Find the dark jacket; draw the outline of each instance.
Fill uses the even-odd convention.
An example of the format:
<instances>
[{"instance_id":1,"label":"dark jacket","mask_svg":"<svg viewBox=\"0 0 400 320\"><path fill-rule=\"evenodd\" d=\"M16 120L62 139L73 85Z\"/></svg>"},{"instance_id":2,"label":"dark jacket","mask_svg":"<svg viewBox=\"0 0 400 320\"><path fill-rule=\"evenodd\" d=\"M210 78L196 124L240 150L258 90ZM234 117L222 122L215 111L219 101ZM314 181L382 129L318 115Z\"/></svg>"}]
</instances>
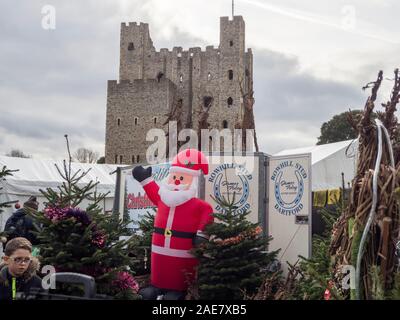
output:
<instances>
[{"instance_id":1,"label":"dark jacket","mask_svg":"<svg viewBox=\"0 0 400 320\"><path fill-rule=\"evenodd\" d=\"M28 295L32 288L42 288L42 282L40 278L35 274L39 267L39 264L35 258L31 264L27 271L20 277L15 278L16 284L16 292L23 292ZM8 271L8 267L0 264L0 300L12 300L12 285L13 277Z\"/></svg>"},{"instance_id":2,"label":"dark jacket","mask_svg":"<svg viewBox=\"0 0 400 320\"><path fill-rule=\"evenodd\" d=\"M14 212L10 218L7 221L5 225L4 231L6 234L7 242L14 238L19 237L23 237L29 240L33 245L37 245L38 243L36 235L33 232L37 231L37 229L34 225L33 220L24 210L25 209L21 208ZM3 247L5 248L6 243Z\"/></svg>"}]
</instances>

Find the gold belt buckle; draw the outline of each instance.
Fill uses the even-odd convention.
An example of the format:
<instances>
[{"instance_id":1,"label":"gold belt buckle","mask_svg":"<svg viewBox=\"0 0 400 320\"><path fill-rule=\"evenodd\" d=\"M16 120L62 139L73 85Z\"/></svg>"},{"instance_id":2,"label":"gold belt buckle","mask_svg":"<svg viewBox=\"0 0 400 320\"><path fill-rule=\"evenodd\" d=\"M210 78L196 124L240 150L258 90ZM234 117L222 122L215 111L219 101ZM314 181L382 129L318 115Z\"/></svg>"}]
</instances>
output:
<instances>
[{"instance_id":1,"label":"gold belt buckle","mask_svg":"<svg viewBox=\"0 0 400 320\"><path fill-rule=\"evenodd\" d=\"M171 230L166 228L164 234L165 237L171 237L172 235L172 231Z\"/></svg>"}]
</instances>

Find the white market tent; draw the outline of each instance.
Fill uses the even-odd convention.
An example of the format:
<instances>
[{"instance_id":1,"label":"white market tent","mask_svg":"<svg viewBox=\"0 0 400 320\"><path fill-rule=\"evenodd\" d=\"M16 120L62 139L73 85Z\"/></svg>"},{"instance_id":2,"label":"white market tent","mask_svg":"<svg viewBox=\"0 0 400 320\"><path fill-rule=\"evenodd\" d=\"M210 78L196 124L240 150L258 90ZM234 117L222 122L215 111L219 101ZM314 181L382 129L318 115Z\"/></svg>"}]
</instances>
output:
<instances>
[{"instance_id":1,"label":"white market tent","mask_svg":"<svg viewBox=\"0 0 400 320\"><path fill-rule=\"evenodd\" d=\"M0 181L0 188L4 188L0 192L0 203L10 201L18 200L22 207L23 203L32 195L36 195L39 203L39 209L43 209L43 204L46 200L38 189L57 188L63 181L55 166L56 163L63 173L63 160L51 160L33 159L17 158L4 156L0 156L0 170L4 166L11 170L18 169L19 171L13 173L13 176L7 176L5 181ZM112 210L114 197L116 174L110 174L117 169L118 165L71 163L72 173L75 173L77 170L86 171L90 168L89 173L81 180L83 186L92 181L99 182L96 191L99 193L104 193L111 192L106 197L102 206L106 211ZM16 208L13 207L9 208L5 208L4 212L0 215L0 230L4 229L5 222Z\"/></svg>"},{"instance_id":2,"label":"white market tent","mask_svg":"<svg viewBox=\"0 0 400 320\"><path fill-rule=\"evenodd\" d=\"M348 140L339 142L322 145L316 145L308 147L284 150L278 153L274 154L274 156L303 154L306 153L311 153L312 171L312 191L342 188L342 172L344 173L345 187L348 187L355 175L356 167L358 144L358 140Z\"/></svg>"}]
</instances>

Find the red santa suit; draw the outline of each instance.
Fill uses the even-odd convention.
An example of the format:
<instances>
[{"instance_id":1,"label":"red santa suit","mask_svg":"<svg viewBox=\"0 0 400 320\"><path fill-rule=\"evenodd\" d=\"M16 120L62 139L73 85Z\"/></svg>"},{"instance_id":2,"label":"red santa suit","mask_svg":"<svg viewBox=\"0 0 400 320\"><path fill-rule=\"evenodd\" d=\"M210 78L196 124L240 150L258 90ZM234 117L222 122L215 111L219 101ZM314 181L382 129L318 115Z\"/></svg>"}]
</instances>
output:
<instances>
[{"instance_id":1,"label":"red santa suit","mask_svg":"<svg viewBox=\"0 0 400 320\"><path fill-rule=\"evenodd\" d=\"M161 289L184 291L188 288L188 284L195 276L195 268L198 263L197 259L189 252L193 247L193 240L196 235L202 234L206 225L213 221L212 208L208 203L200 199L190 196L181 203L175 206L166 204L162 199L162 193L159 186L151 177L141 182L141 183L147 195L150 199L158 208L155 218L154 226L155 230L152 237L151 268L151 284ZM206 175L208 172L208 163L205 165L201 163L197 164L189 161L179 161L179 158L175 158L171 167L170 172L190 172L199 175L201 169ZM196 150L190 149L195 155L201 157L203 162L205 157Z\"/></svg>"}]
</instances>

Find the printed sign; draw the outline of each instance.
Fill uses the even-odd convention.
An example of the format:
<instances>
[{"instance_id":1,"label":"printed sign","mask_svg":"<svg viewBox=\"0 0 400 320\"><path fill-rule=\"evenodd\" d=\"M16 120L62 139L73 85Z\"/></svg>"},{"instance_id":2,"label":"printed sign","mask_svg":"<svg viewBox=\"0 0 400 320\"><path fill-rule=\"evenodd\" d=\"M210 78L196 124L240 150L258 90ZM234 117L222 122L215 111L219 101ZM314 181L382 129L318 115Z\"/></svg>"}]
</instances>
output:
<instances>
[{"instance_id":1,"label":"printed sign","mask_svg":"<svg viewBox=\"0 0 400 320\"><path fill-rule=\"evenodd\" d=\"M273 170L271 178L273 182L274 195L276 203L274 208L280 213L286 215L295 215L301 212L304 207L304 188L308 178L307 170L302 165L302 164L294 160L283 160L275 168L271 167Z\"/></svg>"},{"instance_id":2,"label":"printed sign","mask_svg":"<svg viewBox=\"0 0 400 320\"><path fill-rule=\"evenodd\" d=\"M209 158L210 165L209 174L205 179L205 200L213 206L215 212L219 212L223 213L226 210L220 206L213 198L218 199L225 199L229 201L233 201L234 206L236 207L235 211L239 213L247 212L251 212L247 219L252 222L258 222L258 167L258 162L256 157L248 156L245 162L239 159L235 159L235 161L225 161L226 159L221 163L222 159L218 159L215 155Z\"/></svg>"},{"instance_id":3,"label":"printed sign","mask_svg":"<svg viewBox=\"0 0 400 320\"><path fill-rule=\"evenodd\" d=\"M139 230L139 221L145 216L147 212L153 213L156 208L147 196L143 188L140 183L135 180L131 174L132 168L125 170L122 172L123 176L122 180L124 184L121 188L124 192L124 213L127 214L131 222L128 226L128 228L136 232ZM160 182L168 176L169 168L170 164L158 164L152 166L152 177L156 182Z\"/></svg>"},{"instance_id":4,"label":"printed sign","mask_svg":"<svg viewBox=\"0 0 400 320\"><path fill-rule=\"evenodd\" d=\"M290 155L270 158L268 183L269 195L268 215L267 220L269 232L273 239L270 244L270 250L281 250L278 257L281 262L284 272L287 272L287 267L286 260L292 264L299 260L298 256L310 257L311 253L311 154L306 154L302 155Z\"/></svg>"}]
</instances>

